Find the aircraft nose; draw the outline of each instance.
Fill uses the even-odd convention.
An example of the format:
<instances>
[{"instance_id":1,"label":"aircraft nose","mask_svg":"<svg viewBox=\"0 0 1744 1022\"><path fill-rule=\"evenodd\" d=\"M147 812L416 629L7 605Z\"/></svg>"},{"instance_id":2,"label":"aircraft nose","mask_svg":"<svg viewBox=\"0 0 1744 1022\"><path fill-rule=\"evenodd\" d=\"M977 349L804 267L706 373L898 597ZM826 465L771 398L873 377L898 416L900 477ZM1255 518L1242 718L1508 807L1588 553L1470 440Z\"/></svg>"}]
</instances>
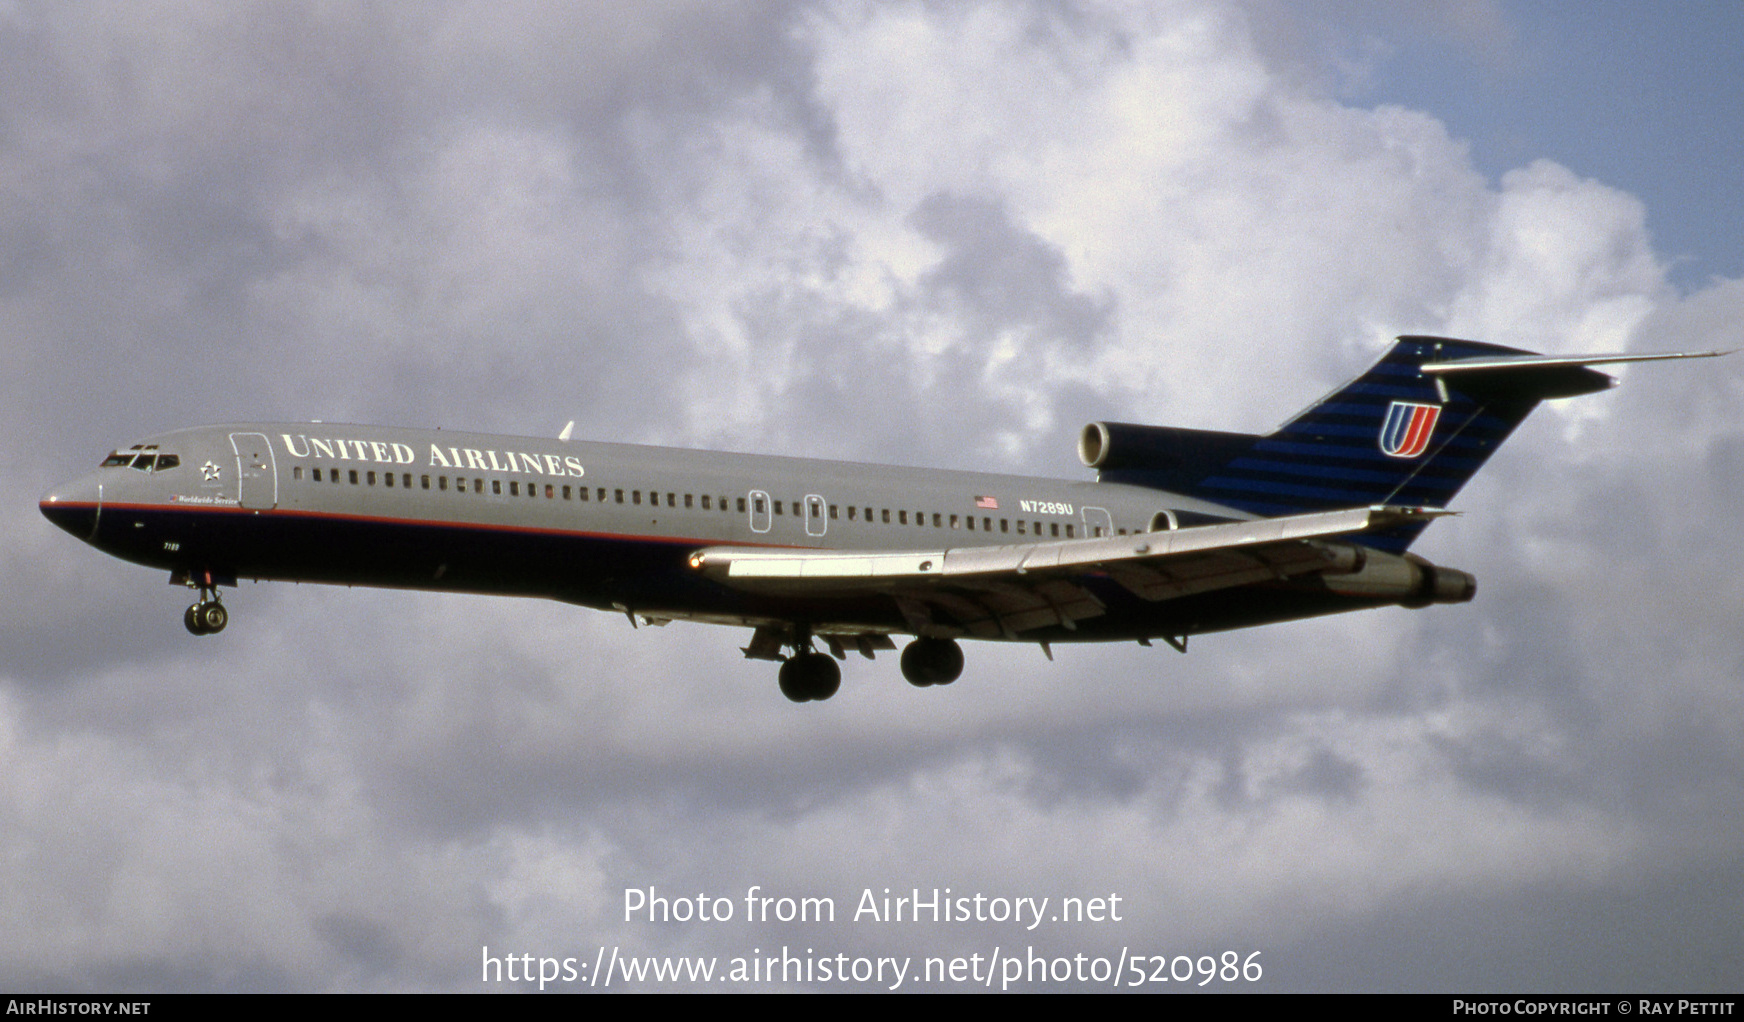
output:
<instances>
[{"instance_id":1,"label":"aircraft nose","mask_svg":"<svg viewBox=\"0 0 1744 1022\"><path fill-rule=\"evenodd\" d=\"M101 486L93 480L85 479L54 488L40 499L39 508L45 517L59 527L82 540L89 542L94 539L101 511Z\"/></svg>"}]
</instances>

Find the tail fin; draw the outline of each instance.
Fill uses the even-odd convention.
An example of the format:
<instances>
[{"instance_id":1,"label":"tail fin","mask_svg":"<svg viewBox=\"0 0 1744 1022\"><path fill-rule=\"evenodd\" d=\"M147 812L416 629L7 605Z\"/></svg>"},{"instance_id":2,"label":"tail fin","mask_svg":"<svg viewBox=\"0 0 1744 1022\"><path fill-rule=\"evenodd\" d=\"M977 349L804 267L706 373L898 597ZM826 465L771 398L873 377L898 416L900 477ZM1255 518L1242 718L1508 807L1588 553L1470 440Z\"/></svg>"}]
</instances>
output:
<instances>
[{"instance_id":1,"label":"tail fin","mask_svg":"<svg viewBox=\"0 0 1744 1022\"><path fill-rule=\"evenodd\" d=\"M1174 457L1140 457L1106 468L1098 478L1164 488L1266 516L1382 504L1443 508L1541 400L1575 396L1607 389L1617 381L1587 366L1688 355L1545 356L1492 344L1435 337L1405 336L1373 367L1267 436L1220 434L1218 444L1204 444L1196 431L1147 428L1143 445L1153 452L1174 450ZM1371 546L1396 552L1407 548L1427 523L1419 523L1362 538Z\"/></svg>"}]
</instances>

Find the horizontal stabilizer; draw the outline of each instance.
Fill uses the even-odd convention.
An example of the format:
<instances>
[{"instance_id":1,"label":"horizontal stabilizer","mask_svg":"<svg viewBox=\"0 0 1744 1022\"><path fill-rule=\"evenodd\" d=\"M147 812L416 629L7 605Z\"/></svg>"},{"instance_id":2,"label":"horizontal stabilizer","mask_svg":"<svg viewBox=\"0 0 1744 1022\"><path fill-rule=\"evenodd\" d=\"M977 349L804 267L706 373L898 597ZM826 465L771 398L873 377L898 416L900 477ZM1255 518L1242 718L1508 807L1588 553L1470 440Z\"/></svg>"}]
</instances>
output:
<instances>
[{"instance_id":1,"label":"horizontal stabilizer","mask_svg":"<svg viewBox=\"0 0 1744 1022\"><path fill-rule=\"evenodd\" d=\"M1444 361L1426 361L1419 367L1423 373L1465 392L1485 396L1503 396L1541 400L1577 396L1610 388L1617 381L1593 370L1591 366L1680 359L1718 357L1728 352L1709 351L1705 352L1583 355L1566 356L1523 353L1462 358Z\"/></svg>"}]
</instances>

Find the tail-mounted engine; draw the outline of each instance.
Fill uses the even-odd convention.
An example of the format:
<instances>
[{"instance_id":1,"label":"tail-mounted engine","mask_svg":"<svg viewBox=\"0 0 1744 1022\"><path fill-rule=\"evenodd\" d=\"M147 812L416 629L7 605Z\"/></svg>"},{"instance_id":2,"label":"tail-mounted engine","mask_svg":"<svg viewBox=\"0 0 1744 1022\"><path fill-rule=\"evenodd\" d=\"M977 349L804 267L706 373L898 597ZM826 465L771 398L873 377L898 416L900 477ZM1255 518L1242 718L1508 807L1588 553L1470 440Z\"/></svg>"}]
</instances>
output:
<instances>
[{"instance_id":1,"label":"tail-mounted engine","mask_svg":"<svg viewBox=\"0 0 1744 1022\"><path fill-rule=\"evenodd\" d=\"M1184 490L1247 450L1259 437L1250 434L1096 421L1083 427L1078 444L1079 457L1086 466L1097 470L1102 481L1120 481L1166 489Z\"/></svg>"}]
</instances>

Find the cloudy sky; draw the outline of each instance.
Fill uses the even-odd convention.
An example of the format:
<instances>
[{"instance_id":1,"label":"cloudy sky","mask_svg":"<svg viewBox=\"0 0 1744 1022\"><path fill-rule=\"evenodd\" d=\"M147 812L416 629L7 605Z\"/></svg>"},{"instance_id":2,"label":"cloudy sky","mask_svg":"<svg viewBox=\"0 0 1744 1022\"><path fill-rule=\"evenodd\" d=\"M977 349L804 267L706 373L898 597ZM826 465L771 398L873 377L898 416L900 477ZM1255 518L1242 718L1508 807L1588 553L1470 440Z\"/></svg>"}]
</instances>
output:
<instances>
[{"instance_id":1,"label":"cloudy sky","mask_svg":"<svg viewBox=\"0 0 1744 1022\"><path fill-rule=\"evenodd\" d=\"M1077 477L1075 429L1100 418L1263 432L1361 368L1400 332L1447 333L1553 352L1736 348L1744 302L1739 5L1284 2L543 4L0 3L0 336L15 384L0 412L7 587L0 706L0 987L41 991L488 990L480 951L593 962L595 955L966 955L1262 955L1264 990L1736 990L1744 899L1744 554L1730 519L1744 500L1744 360L1628 369L1621 390L1540 410L1417 548L1481 579L1472 605L1359 615L1195 640L1191 650L969 646L965 677L949 689L912 691L889 658L850 662L835 700L796 708L734 630L687 625L632 631L623 619L544 602L243 583L222 637L195 639L179 623L185 592L81 545L40 518L35 497L142 435L206 421L316 419L552 434L574 418L578 437ZM848 921L864 889L1017 897L1121 896L1119 923L910 925ZM736 899L731 923L625 921L625 889ZM749 887L838 903L833 925L745 921Z\"/></svg>"}]
</instances>

